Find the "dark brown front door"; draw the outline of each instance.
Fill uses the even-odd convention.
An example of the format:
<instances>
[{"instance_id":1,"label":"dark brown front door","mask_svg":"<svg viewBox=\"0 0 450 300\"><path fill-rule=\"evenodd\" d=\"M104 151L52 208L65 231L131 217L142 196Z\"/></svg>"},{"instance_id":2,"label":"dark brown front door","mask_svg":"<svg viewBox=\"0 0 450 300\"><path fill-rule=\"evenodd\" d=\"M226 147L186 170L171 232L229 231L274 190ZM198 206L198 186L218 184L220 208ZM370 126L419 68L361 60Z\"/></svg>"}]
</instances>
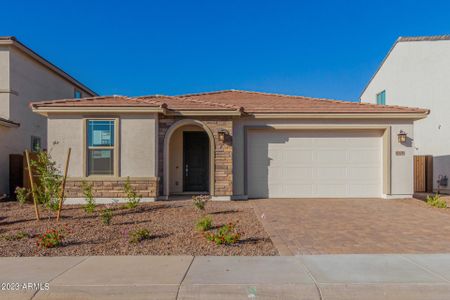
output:
<instances>
[{"instance_id":1,"label":"dark brown front door","mask_svg":"<svg viewBox=\"0 0 450 300\"><path fill-rule=\"evenodd\" d=\"M209 184L208 176L209 170L208 163L209 165L209 140L207 134L204 132L183 132L183 153L184 157L183 184L185 192L207 192Z\"/></svg>"}]
</instances>

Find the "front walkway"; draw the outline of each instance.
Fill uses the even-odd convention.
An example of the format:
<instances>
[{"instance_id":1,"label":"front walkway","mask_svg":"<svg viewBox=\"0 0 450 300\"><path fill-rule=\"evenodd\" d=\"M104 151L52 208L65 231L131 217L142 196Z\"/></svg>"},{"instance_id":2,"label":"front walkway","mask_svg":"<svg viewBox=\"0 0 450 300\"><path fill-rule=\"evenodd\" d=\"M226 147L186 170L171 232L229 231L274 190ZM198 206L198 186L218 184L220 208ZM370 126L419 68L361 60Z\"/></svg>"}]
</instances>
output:
<instances>
[{"instance_id":1,"label":"front walkway","mask_svg":"<svg viewBox=\"0 0 450 300\"><path fill-rule=\"evenodd\" d=\"M250 299L343 299L347 300L358 299L448 299L450 294L450 254L434 255L334 255L275 257L210 257L166 256L64 257L54 257L0 258L0 280L3 284L0 293L0 299ZM18 291L7 291L8 287L18 287ZM41 283L41 291L36 291L37 285Z\"/></svg>"},{"instance_id":2,"label":"front walkway","mask_svg":"<svg viewBox=\"0 0 450 300\"><path fill-rule=\"evenodd\" d=\"M396 200L376 199L267 199L265 200L252 200L255 211L281 255L313 254L378 253L450 253L450 209L440 209L429 206L423 202L415 199Z\"/></svg>"}]
</instances>

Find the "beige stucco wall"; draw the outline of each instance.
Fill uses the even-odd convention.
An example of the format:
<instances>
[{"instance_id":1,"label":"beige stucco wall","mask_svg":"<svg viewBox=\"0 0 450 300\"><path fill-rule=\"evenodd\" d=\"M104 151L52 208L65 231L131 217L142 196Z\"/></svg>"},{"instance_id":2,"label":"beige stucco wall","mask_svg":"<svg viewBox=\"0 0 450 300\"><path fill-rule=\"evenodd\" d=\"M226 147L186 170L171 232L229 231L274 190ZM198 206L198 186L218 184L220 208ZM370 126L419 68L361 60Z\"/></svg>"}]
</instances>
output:
<instances>
[{"instance_id":1,"label":"beige stucco wall","mask_svg":"<svg viewBox=\"0 0 450 300\"><path fill-rule=\"evenodd\" d=\"M157 169L157 161L156 157L157 151L157 114L151 114L139 115L131 114L122 114L117 116L119 119L119 177L154 177ZM59 166L63 166L66 159L67 150L70 146L72 150L70 165L68 173L68 177L84 177L85 173L84 167L85 165L83 155L85 144L83 140L85 136L84 130L86 130L84 124L86 120L83 115L54 115L49 115L48 122L48 141L51 146L55 141L57 144L49 147L52 156ZM108 116L100 115L97 117L110 117Z\"/></svg>"},{"instance_id":2,"label":"beige stucco wall","mask_svg":"<svg viewBox=\"0 0 450 300\"><path fill-rule=\"evenodd\" d=\"M433 185L437 188L436 182L439 175L445 175L450 178L450 120L447 115L450 110L450 40L444 40L440 41L421 41L401 42L397 43L360 98L362 102L376 103L376 95L382 91L386 90L386 104L427 108L431 111L429 116L425 119L416 121L414 125L415 136L414 143L414 151L416 155L434 155L434 174ZM450 185L446 191L450 192Z\"/></svg>"},{"instance_id":3,"label":"beige stucco wall","mask_svg":"<svg viewBox=\"0 0 450 300\"><path fill-rule=\"evenodd\" d=\"M57 163L57 167L62 171L67 156L67 152L69 147L71 148L71 155L70 166L68 170L68 177L82 177L84 173L83 168L83 115L49 115L48 120L48 135L47 133L49 147L48 148L50 154Z\"/></svg>"},{"instance_id":4,"label":"beige stucco wall","mask_svg":"<svg viewBox=\"0 0 450 300\"><path fill-rule=\"evenodd\" d=\"M242 118L243 119L236 119L233 124L233 184L234 196L239 197L246 196L244 193L244 187L245 183L244 178L244 144L244 130L245 126L282 126L286 125L295 127L305 125L310 126L322 126L324 125L332 127L337 126L390 126L391 132L391 151L390 155L391 163L391 194L385 197L393 196L396 197L410 196L413 192L413 148L411 143L399 144L397 138L397 133L401 130L407 132L409 138L413 138L413 122L408 120L337 120L330 119L312 120L292 120L288 119L282 120L278 120ZM404 151L406 155L402 156L396 155L396 151Z\"/></svg>"},{"instance_id":5,"label":"beige stucco wall","mask_svg":"<svg viewBox=\"0 0 450 300\"><path fill-rule=\"evenodd\" d=\"M183 136L183 132L188 131L203 131L203 129L198 126L192 125L179 127L172 135L169 147L170 151L170 177L169 175L170 181L169 185L171 193L179 193L183 192Z\"/></svg>"},{"instance_id":6,"label":"beige stucco wall","mask_svg":"<svg viewBox=\"0 0 450 300\"><path fill-rule=\"evenodd\" d=\"M157 128L158 124L156 113L151 115L124 115L120 117L120 141L121 148L120 153L121 160L120 171L120 176L124 177L128 176L133 177L151 177L156 176L157 171Z\"/></svg>"},{"instance_id":7,"label":"beige stucco wall","mask_svg":"<svg viewBox=\"0 0 450 300\"><path fill-rule=\"evenodd\" d=\"M2 131L0 139L7 142L0 142L0 195L9 191L9 154L21 154L26 149L30 149L31 145L31 136L36 136L41 138L41 143L43 148L47 148L47 122L46 118L37 114L33 113L29 107L29 103L33 101L68 98L73 98L75 88L73 84L55 73L14 47L10 46L4 46L0 51L0 89L6 89L12 92L7 93L0 93L0 111L8 111L2 113L6 118L15 122L20 123L20 127L16 128L11 128ZM88 96L85 92L81 92L83 96ZM8 60L7 64L5 61L6 56Z\"/></svg>"}]
</instances>

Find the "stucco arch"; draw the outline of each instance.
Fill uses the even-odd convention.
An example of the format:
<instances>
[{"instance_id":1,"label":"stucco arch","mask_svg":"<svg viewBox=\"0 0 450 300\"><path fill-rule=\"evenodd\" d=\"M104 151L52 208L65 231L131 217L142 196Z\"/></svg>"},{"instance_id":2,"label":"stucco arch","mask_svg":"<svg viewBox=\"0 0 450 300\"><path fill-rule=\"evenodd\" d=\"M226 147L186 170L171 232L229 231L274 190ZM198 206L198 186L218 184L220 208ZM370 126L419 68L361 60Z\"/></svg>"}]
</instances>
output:
<instances>
[{"instance_id":1,"label":"stucco arch","mask_svg":"<svg viewBox=\"0 0 450 300\"><path fill-rule=\"evenodd\" d=\"M210 195L214 197L215 191L215 175L215 163L214 165L215 157L215 141L214 136L212 132L208 126L204 123L198 120L192 119L184 119L177 122L170 126L166 133L164 138L163 165L163 190L164 196L168 197L170 192L170 144L171 138L174 132L179 128L188 125L195 125L201 127L207 134L209 138L209 146L210 154L209 171Z\"/></svg>"}]
</instances>

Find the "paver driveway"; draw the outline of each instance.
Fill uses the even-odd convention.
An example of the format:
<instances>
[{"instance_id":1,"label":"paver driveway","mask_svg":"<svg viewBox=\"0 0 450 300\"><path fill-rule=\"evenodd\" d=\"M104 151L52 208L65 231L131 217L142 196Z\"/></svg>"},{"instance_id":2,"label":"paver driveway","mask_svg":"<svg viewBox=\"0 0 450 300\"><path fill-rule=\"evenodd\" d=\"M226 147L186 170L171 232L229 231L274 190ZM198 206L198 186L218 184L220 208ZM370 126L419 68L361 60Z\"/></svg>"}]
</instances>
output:
<instances>
[{"instance_id":1,"label":"paver driveway","mask_svg":"<svg viewBox=\"0 0 450 300\"><path fill-rule=\"evenodd\" d=\"M419 200L413 199L396 200L376 199L266 199L252 201L256 212L281 255L359 253L439 253L450 252L450 209L440 209L431 207Z\"/></svg>"}]
</instances>

